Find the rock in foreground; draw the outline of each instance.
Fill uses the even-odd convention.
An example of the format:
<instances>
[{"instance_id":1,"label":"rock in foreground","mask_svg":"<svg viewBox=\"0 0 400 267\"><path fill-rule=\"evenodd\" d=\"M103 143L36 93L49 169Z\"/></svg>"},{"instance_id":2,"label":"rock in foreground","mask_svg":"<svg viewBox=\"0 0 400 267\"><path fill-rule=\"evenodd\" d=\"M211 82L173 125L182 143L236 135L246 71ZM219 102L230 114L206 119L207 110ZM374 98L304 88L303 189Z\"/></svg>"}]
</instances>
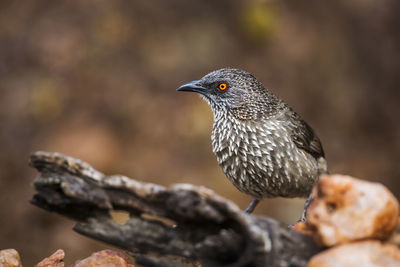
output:
<instances>
[{"instance_id":1,"label":"rock in foreground","mask_svg":"<svg viewBox=\"0 0 400 267\"><path fill-rule=\"evenodd\" d=\"M15 267L22 267L19 254L18 253L15 249L3 249L5 250L0 250L0 266Z\"/></svg>"},{"instance_id":2,"label":"rock in foreground","mask_svg":"<svg viewBox=\"0 0 400 267\"><path fill-rule=\"evenodd\" d=\"M49 257L48 257L44 259L36 265L34 266L37 267L64 267L64 260L65 254L63 250L59 249Z\"/></svg>"},{"instance_id":3,"label":"rock in foreground","mask_svg":"<svg viewBox=\"0 0 400 267\"><path fill-rule=\"evenodd\" d=\"M85 259L81 260L75 264L70 267L95 267L100 266L121 267L133 267L135 266L129 263L128 264L127 256L120 252L115 251L108 249L107 249L92 254L91 256Z\"/></svg>"},{"instance_id":4,"label":"rock in foreground","mask_svg":"<svg viewBox=\"0 0 400 267\"><path fill-rule=\"evenodd\" d=\"M394 230L398 222L399 210L399 203L389 190L381 184L364 181L347 176L339 175L325 175L321 176L319 184L314 188L313 195L314 199L311 204L307 212L308 221L308 225L314 232L314 236L317 242L325 246L331 246L353 241L372 238L382 240L387 239Z\"/></svg>"},{"instance_id":5,"label":"rock in foreground","mask_svg":"<svg viewBox=\"0 0 400 267\"><path fill-rule=\"evenodd\" d=\"M379 241L372 241L365 241L348 244L346 244L332 248L322 252L311 258L308 267L357 267L361 266L366 267L400 267L400 250L395 245L382 243Z\"/></svg>"}]
</instances>

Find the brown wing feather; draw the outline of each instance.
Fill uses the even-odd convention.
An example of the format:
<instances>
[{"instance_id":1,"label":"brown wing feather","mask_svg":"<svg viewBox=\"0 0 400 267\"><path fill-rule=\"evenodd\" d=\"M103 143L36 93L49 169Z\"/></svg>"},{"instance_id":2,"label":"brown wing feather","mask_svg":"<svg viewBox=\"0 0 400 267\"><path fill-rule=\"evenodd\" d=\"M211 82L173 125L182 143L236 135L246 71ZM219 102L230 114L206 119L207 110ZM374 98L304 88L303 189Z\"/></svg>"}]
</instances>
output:
<instances>
[{"instance_id":1,"label":"brown wing feather","mask_svg":"<svg viewBox=\"0 0 400 267\"><path fill-rule=\"evenodd\" d=\"M287 120L290 121L289 126L291 133L292 138L295 144L300 148L306 151L310 154L317 159L321 157L325 157L324 151L320 141L318 137L315 133L313 129L303 120L302 120L298 114L291 110L286 113Z\"/></svg>"}]
</instances>

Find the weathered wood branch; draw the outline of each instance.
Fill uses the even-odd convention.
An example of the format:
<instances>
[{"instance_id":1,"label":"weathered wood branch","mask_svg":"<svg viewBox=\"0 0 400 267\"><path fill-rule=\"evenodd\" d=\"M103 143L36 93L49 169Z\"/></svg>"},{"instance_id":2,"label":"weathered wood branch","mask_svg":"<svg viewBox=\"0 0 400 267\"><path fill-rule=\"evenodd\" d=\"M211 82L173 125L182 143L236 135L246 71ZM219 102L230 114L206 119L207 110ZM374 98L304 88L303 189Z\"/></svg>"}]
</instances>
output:
<instances>
[{"instance_id":1,"label":"weathered wood branch","mask_svg":"<svg viewBox=\"0 0 400 267\"><path fill-rule=\"evenodd\" d=\"M306 266L309 258L320 250L311 239L270 218L244 214L235 204L219 196L209 189L188 184L177 184L168 188L154 184L141 182L121 175L107 176L80 160L56 153L36 152L31 157L30 165L42 173L34 182L36 193L31 202L41 208L64 215L77 221L74 230L81 234L121 248L134 255L138 263L147 266L194 266L200 263L205 266ZM116 223L110 215L110 210L122 210L130 213L130 219L123 225ZM174 222L166 224L162 217Z\"/></svg>"}]
</instances>

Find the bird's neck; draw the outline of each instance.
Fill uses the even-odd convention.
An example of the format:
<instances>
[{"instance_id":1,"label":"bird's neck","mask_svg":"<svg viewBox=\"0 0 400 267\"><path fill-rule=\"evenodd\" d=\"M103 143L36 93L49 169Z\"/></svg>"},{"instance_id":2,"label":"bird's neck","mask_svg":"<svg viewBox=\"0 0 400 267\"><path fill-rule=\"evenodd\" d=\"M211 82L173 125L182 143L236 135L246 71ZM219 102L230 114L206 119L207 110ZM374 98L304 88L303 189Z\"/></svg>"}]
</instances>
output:
<instances>
[{"instance_id":1,"label":"bird's neck","mask_svg":"<svg viewBox=\"0 0 400 267\"><path fill-rule=\"evenodd\" d=\"M213 152L216 153L223 150L227 148L227 147L231 149L236 149L237 145L235 140L239 135L241 124L239 120L225 112L218 111L214 111L214 121L212 133L212 142Z\"/></svg>"},{"instance_id":2,"label":"bird's neck","mask_svg":"<svg viewBox=\"0 0 400 267\"><path fill-rule=\"evenodd\" d=\"M268 119L274 117L278 114L287 109L287 106L282 102L273 102L269 103L261 102L263 103L256 102L246 105L230 108L221 107L216 105L212 107L214 117L214 121L217 121L223 119L234 121L256 121Z\"/></svg>"}]
</instances>

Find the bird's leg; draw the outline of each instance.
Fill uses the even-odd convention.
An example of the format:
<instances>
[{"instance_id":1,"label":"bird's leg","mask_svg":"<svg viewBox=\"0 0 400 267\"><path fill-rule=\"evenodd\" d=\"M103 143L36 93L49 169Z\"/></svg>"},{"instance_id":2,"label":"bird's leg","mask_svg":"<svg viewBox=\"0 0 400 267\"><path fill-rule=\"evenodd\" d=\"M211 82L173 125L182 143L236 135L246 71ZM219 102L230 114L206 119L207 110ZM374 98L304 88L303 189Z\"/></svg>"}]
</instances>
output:
<instances>
[{"instance_id":1,"label":"bird's leg","mask_svg":"<svg viewBox=\"0 0 400 267\"><path fill-rule=\"evenodd\" d=\"M307 215L307 210L309 206L312 201L312 199L311 195L306 199L305 203L301 218L300 218L299 222L306 222L307 218L306 219Z\"/></svg>"},{"instance_id":2,"label":"bird's leg","mask_svg":"<svg viewBox=\"0 0 400 267\"><path fill-rule=\"evenodd\" d=\"M251 214L257 205L260 201L261 200L254 198L256 199L253 199L249 206L248 206L244 212L248 214Z\"/></svg>"}]
</instances>

